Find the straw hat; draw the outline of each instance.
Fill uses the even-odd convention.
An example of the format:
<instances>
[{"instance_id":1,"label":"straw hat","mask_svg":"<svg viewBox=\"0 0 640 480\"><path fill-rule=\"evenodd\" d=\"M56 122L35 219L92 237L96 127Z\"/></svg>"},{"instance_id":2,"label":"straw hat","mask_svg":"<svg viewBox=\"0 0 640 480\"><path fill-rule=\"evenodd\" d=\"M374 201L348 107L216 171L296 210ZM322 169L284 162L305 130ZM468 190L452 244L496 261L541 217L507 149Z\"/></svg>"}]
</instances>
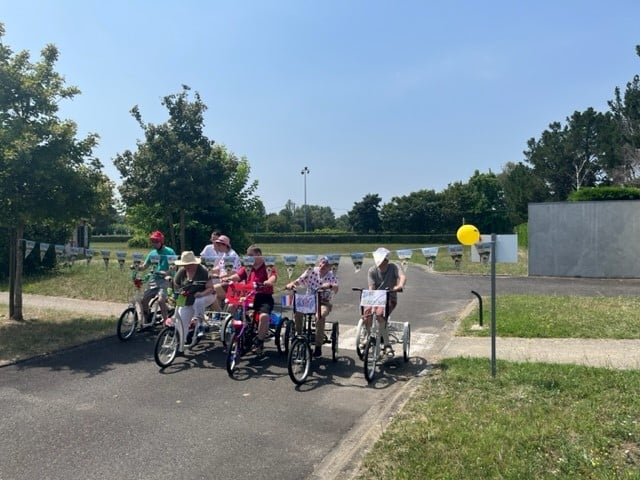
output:
<instances>
[{"instance_id":1,"label":"straw hat","mask_svg":"<svg viewBox=\"0 0 640 480\"><path fill-rule=\"evenodd\" d=\"M181 255L180 259L175 261L175 265L182 266L196 264L200 264L201 260L198 258L196 258L193 251L184 251Z\"/></svg>"}]
</instances>

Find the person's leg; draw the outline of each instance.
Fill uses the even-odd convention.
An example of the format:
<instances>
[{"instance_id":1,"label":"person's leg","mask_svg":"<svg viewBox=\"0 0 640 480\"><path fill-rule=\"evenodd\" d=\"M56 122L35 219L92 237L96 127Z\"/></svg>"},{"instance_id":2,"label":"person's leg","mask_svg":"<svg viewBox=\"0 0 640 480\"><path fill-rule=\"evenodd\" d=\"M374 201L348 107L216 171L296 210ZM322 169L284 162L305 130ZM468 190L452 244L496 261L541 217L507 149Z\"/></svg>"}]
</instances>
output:
<instances>
[{"instance_id":1,"label":"person's leg","mask_svg":"<svg viewBox=\"0 0 640 480\"><path fill-rule=\"evenodd\" d=\"M194 316L201 321L204 319L206 309L215 302L216 298L214 294L211 294L196 298L194 302Z\"/></svg>"},{"instance_id":2,"label":"person's leg","mask_svg":"<svg viewBox=\"0 0 640 480\"><path fill-rule=\"evenodd\" d=\"M390 300L388 306L388 311L386 316L384 319L384 329L381 324L381 329L383 338L384 348L384 353L388 356L394 356L394 352L390 342L388 330L388 320L392 311L396 308L397 302Z\"/></svg>"},{"instance_id":3,"label":"person's leg","mask_svg":"<svg viewBox=\"0 0 640 480\"><path fill-rule=\"evenodd\" d=\"M294 315L295 329L295 333L299 335L302 334L303 326L303 314L299 312L295 312Z\"/></svg>"},{"instance_id":4,"label":"person's leg","mask_svg":"<svg viewBox=\"0 0 640 480\"><path fill-rule=\"evenodd\" d=\"M186 337L188 333L190 323L193 318L194 311L193 306L180 306L179 309L179 315L182 323L183 331L185 337L182 341L186 342Z\"/></svg>"},{"instance_id":5,"label":"person's leg","mask_svg":"<svg viewBox=\"0 0 640 480\"><path fill-rule=\"evenodd\" d=\"M141 301L143 312L146 316L149 312L149 304L152 298L154 298L158 293L160 289L156 286L148 289L144 291L142 300Z\"/></svg>"},{"instance_id":6,"label":"person's leg","mask_svg":"<svg viewBox=\"0 0 640 480\"><path fill-rule=\"evenodd\" d=\"M223 283L217 283L215 284L214 285L214 289L217 305L218 305L217 310L222 310L223 306L225 305L226 287Z\"/></svg>"},{"instance_id":7,"label":"person's leg","mask_svg":"<svg viewBox=\"0 0 640 480\"><path fill-rule=\"evenodd\" d=\"M266 313L261 313L259 319L257 336L260 341L264 341L268 333L270 315Z\"/></svg>"},{"instance_id":8,"label":"person's leg","mask_svg":"<svg viewBox=\"0 0 640 480\"><path fill-rule=\"evenodd\" d=\"M163 320L165 320L168 318L167 297L168 299L167 288L167 281L163 279L157 281L158 287L158 302L160 307L161 313Z\"/></svg>"}]
</instances>

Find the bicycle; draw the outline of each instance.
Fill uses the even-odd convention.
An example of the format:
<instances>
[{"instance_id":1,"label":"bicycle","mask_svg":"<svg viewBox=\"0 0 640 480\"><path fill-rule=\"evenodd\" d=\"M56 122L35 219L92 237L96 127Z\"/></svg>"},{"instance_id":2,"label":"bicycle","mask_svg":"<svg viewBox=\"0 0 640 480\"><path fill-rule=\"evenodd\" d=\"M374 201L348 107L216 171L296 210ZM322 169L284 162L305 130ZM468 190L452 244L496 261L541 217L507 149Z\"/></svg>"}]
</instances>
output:
<instances>
[{"instance_id":1,"label":"bicycle","mask_svg":"<svg viewBox=\"0 0 640 480\"><path fill-rule=\"evenodd\" d=\"M230 307L236 307L235 315L226 320L223 336L227 343L227 352L226 367L228 375L232 378L239 359L252 348L257 334L257 324L261 312L253 310L253 302L258 284L247 284L231 282L226 292L225 303ZM279 353L282 353L281 334L282 318L273 312L270 314L269 333L268 338L273 337Z\"/></svg>"},{"instance_id":2,"label":"bicycle","mask_svg":"<svg viewBox=\"0 0 640 480\"><path fill-rule=\"evenodd\" d=\"M163 320L159 303L159 295L155 295L150 301L146 315L142 304L145 289L144 284L149 288L153 288L153 283L155 278L155 274L151 272L140 278L140 271L135 266L132 270L131 278L134 290L129 306L124 310L117 321L116 332L119 339L124 342L130 339L138 331L143 331L162 324ZM169 301L167 305L169 315L173 315L173 305Z\"/></svg>"},{"instance_id":3,"label":"bicycle","mask_svg":"<svg viewBox=\"0 0 640 480\"><path fill-rule=\"evenodd\" d=\"M197 291L192 287L206 284L206 282L194 282L174 292L175 302L176 302L175 315L167 320L164 327L157 337L154 349L154 358L157 365L163 369L171 365L179 353L184 353L185 349L194 347L204 337L197 334L197 322L191 321L186 332L184 330L184 326L180 312L180 307L185 306L187 302L187 298L194 295Z\"/></svg>"},{"instance_id":4,"label":"bicycle","mask_svg":"<svg viewBox=\"0 0 640 480\"><path fill-rule=\"evenodd\" d=\"M388 302L389 290L368 290L355 287L351 290L360 292L360 309L362 314L365 307L371 307L372 311L371 327L367 328L362 317L358 323L356 335L356 348L359 358L364 361L364 372L367 382L371 383L375 377L377 362L382 358L381 351L384 340L380 330L379 319L377 311L380 306L384 309L384 316L388 310ZM390 343L398 343L402 340L403 348L403 358L406 363L409 359L410 337L410 322L392 322L388 316L384 322L384 327L387 331L388 338ZM402 337L397 336L401 330Z\"/></svg>"},{"instance_id":5,"label":"bicycle","mask_svg":"<svg viewBox=\"0 0 640 480\"><path fill-rule=\"evenodd\" d=\"M315 335L323 335L323 343L331 343L332 355L332 359L335 363L337 359L339 332L339 322L332 322L331 335L329 339L324 332L318 332L314 325L314 318L319 318L321 305L320 300L320 296L323 289L317 290L315 294L305 295L298 294L293 288L293 312L303 313L303 319L302 332L295 335L288 352L287 365L289 375L291 379L295 384L300 385L305 382L310 372L312 356L311 351L311 344L315 342Z\"/></svg>"}]
</instances>

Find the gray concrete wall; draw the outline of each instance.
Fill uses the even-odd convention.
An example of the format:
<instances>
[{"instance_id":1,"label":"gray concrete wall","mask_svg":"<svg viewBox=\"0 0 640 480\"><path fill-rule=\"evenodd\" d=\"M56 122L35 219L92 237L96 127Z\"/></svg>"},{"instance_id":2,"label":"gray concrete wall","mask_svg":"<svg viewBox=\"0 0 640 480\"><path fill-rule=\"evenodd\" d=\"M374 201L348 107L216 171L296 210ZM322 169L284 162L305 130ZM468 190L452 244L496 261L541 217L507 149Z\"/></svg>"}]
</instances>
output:
<instances>
[{"instance_id":1,"label":"gray concrete wall","mask_svg":"<svg viewBox=\"0 0 640 480\"><path fill-rule=\"evenodd\" d=\"M528 273L533 276L585 277L602 278L640 278L640 201L604 201L602 202L583 202L537 203L529 205L528 232Z\"/></svg>"}]
</instances>

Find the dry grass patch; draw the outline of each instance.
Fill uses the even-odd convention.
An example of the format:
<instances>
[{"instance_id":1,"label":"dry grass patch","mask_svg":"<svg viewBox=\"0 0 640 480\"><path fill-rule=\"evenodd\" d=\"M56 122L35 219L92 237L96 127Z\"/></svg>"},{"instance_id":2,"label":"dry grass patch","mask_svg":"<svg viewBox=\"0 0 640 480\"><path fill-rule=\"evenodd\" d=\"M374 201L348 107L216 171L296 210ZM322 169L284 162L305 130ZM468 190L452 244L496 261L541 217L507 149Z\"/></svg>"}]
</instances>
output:
<instances>
[{"instance_id":1,"label":"dry grass patch","mask_svg":"<svg viewBox=\"0 0 640 480\"><path fill-rule=\"evenodd\" d=\"M89 316L68 311L34 307L26 308L24 312L25 321L13 321L8 318L8 305L0 305L1 312L0 319L0 365L35 356L49 353L110 335L114 334L116 319L112 317Z\"/></svg>"}]
</instances>

